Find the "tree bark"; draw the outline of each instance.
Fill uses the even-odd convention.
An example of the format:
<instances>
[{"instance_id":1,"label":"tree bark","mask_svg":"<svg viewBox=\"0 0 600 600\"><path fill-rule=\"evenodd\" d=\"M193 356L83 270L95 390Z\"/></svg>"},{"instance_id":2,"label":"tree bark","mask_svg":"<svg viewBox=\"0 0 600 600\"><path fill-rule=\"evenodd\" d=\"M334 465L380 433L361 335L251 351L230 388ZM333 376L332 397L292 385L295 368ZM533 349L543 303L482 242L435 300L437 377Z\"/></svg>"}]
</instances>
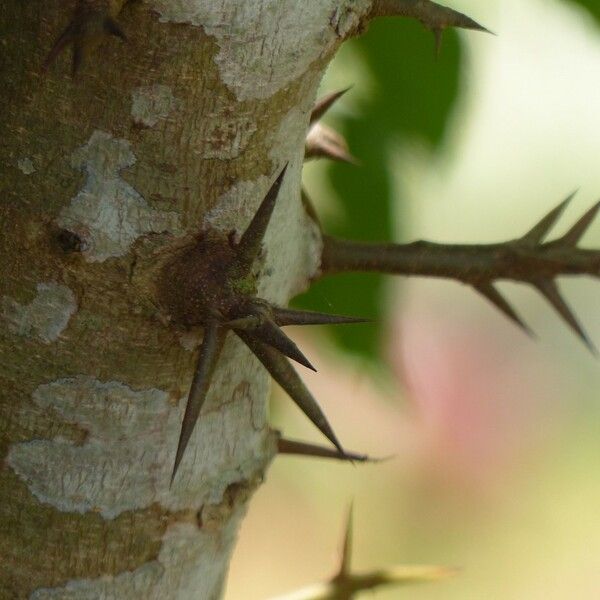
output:
<instances>
[{"instance_id":1,"label":"tree bark","mask_svg":"<svg viewBox=\"0 0 600 600\"><path fill-rule=\"evenodd\" d=\"M206 403L172 488L169 479L201 332L177 330L165 320L156 302L156 266L172 246L208 227L242 232L279 169L289 160L290 166L266 240L259 295L282 305L305 286L318 268L322 238L300 201L300 177L309 116L321 75L339 44L358 27L369 9L369 0L137 0L83 0L78 4L101 19L78 29L72 45L81 66L73 79L68 47L42 73L42 64L73 15L61 0L6 0L0 7L2 62L1 114L0 365L0 598L220 598L238 524L276 449L276 437L267 424L268 375L243 346L229 335ZM115 37L123 29L127 43Z\"/></svg>"}]
</instances>

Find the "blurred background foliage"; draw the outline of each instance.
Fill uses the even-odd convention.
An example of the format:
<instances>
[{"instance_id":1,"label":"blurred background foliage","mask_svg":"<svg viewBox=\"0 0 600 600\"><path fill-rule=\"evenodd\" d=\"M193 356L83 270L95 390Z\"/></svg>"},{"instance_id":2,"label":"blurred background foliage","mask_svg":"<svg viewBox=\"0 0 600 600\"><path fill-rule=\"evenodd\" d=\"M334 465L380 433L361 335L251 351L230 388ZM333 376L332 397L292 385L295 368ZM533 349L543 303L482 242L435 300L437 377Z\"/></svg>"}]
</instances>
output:
<instances>
[{"instance_id":1,"label":"blurred background foliage","mask_svg":"<svg viewBox=\"0 0 600 600\"><path fill-rule=\"evenodd\" d=\"M397 227L391 223L393 202L402 205L402 198L396 197L390 169L390 150L393 143L420 139L435 147L443 141L449 115L457 97L461 57L457 34L453 31L446 32L443 49L436 61L433 36L425 33L420 23L411 20L379 19L371 25L367 34L352 41L343 47L337 59L337 63L348 65L341 70L351 79L342 86L352 85L352 63L358 55L372 82L372 93L349 90L348 95L357 94L352 113L333 112L332 125L345 135L352 151L361 163L359 168L343 163L331 163L326 168L329 180L343 204L343 215L324 213L322 223L327 233L344 238L371 241L392 241ZM381 315L382 276L347 274L319 281L304 295L295 301L296 305L315 309L376 318ZM331 332L343 347L367 358L377 357L381 338L379 326L369 327L341 327ZM312 198L319 206L323 199Z\"/></svg>"},{"instance_id":2,"label":"blurred background foliage","mask_svg":"<svg viewBox=\"0 0 600 600\"><path fill-rule=\"evenodd\" d=\"M328 577L335 570L347 506L354 499L355 524L354 565L361 571L395 564L434 563L462 568L456 579L422 587L378 592L377 599L512 600L595 600L600 597L600 476L600 367L534 292L509 284L502 288L539 337L531 342L471 291L449 282L360 276L330 277L294 301L307 308L374 317L378 324L294 333L320 374L302 373L347 448L394 459L365 468L283 457L276 460L243 525L228 584L227 600L263 600ZM600 196L600 2L593 0L448 0L447 4L468 14L499 35L447 32L437 60L432 36L417 23L401 19L379 20L362 36L345 44L323 80L322 94L354 85L326 116L325 122L345 135L361 166L312 161L305 167L305 185L327 233L360 240L488 242L515 238L576 187L581 190L557 227L558 235ZM597 281L564 280L560 286L596 344L600 345L600 286ZM322 443L322 439L276 388L270 421L288 436ZM583 246L600 247L600 222L585 237Z\"/></svg>"}]
</instances>

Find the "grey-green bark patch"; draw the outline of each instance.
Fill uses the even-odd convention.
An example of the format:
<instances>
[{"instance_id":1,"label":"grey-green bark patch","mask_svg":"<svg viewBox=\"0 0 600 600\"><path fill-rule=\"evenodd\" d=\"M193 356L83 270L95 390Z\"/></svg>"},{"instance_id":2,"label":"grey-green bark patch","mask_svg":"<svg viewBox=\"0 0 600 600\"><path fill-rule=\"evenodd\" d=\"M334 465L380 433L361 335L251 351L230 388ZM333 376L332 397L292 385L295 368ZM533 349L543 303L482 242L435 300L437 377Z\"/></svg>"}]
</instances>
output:
<instances>
[{"instance_id":1,"label":"grey-green bark patch","mask_svg":"<svg viewBox=\"0 0 600 600\"><path fill-rule=\"evenodd\" d=\"M227 0L219 2L212 0L148 0L163 22L186 23L200 27L210 36L214 36L220 49L215 59L223 81L236 95L239 100L267 99L306 72L311 64L332 50L343 36L359 23L360 18L370 6L370 0L260 0L243 2Z\"/></svg>"},{"instance_id":2,"label":"grey-green bark patch","mask_svg":"<svg viewBox=\"0 0 600 600\"><path fill-rule=\"evenodd\" d=\"M62 227L77 234L87 244L83 254L87 260L100 262L112 257L124 256L135 240L146 233L168 231L176 233L180 230L180 219L178 213L153 210L139 193L119 175L122 170L135 164L136 158L127 140L114 138L108 133L95 131L88 142L73 153L71 163L73 168L84 171L87 175L83 188L72 200L69 206L62 210L57 223Z\"/></svg>"},{"instance_id":3,"label":"grey-green bark patch","mask_svg":"<svg viewBox=\"0 0 600 600\"><path fill-rule=\"evenodd\" d=\"M161 549L158 558L132 571L127 571L114 576L108 575L95 579L74 580L59 588L37 590L31 594L30 600L116 600L122 598L142 598L146 600L162 600L173 598L193 600L212 597L226 569L229 553L223 550L231 544L239 516L227 528L225 535L215 532L203 532L195 524L181 523L172 525L163 536Z\"/></svg>"},{"instance_id":4,"label":"grey-green bark patch","mask_svg":"<svg viewBox=\"0 0 600 600\"><path fill-rule=\"evenodd\" d=\"M6 296L2 298L2 316L7 325L9 330L21 336L34 337L46 343L55 342L67 326L70 319L77 309L77 303L73 292L66 286L52 282L36 284L37 295L29 304L23 305Z\"/></svg>"},{"instance_id":5,"label":"grey-green bark patch","mask_svg":"<svg viewBox=\"0 0 600 600\"><path fill-rule=\"evenodd\" d=\"M154 127L161 119L165 119L176 107L178 103L172 92L171 88L167 86L158 84L140 87L132 91L132 106L131 113L135 122L150 127Z\"/></svg>"},{"instance_id":6,"label":"grey-green bark patch","mask_svg":"<svg viewBox=\"0 0 600 600\"><path fill-rule=\"evenodd\" d=\"M18 168L26 175L30 175L34 173L36 169L33 162L31 158L25 157L18 160L17 163Z\"/></svg>"}]
</instances>

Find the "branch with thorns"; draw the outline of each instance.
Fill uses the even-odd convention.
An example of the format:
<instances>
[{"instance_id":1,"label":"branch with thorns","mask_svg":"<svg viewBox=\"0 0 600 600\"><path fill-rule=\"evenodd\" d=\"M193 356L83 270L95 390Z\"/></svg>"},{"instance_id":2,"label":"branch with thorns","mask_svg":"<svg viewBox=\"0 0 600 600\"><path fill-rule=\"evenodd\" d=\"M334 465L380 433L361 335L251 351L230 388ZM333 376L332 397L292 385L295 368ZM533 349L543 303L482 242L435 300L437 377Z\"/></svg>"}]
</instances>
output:
<instances>
[{"instance_id":1,"label":"branch with thorns","mask_svg":"<svg viewBox=\"0 0 600 600\"><path fill-rule=\"evenodd\" d=\"M319 278L344 272L370 272L409 276L420 276L451 279L469 286L483 296L514 323L529 335L533 335L529 328L495 285L499 280L509 280L534 286L594 355L598 353L593 343L560 293L556 280L560 276L586 275L600 278L600 250L581 249L578 245L600 210L600 201L594 205L579 218L565 234L555 240L547 240L547 236L574 197L574 192L547 214L523 236L506 242L489 244L442 244L426 241L417 241L406 244L384 243L366 243L336 238L322 233L323 245ZM317 222L316 212L304 190L303 199L308 211ZM336 101L346 90L326 96ZM322 106L323 102L318 101L316 107ZM328 102L327 109L334 103Z\"/></svg>"},{"instance_id":2,"label":"branch with thorns","mask_svg":"<svg viewBox=\"0 0 600 600\"><path fill-rule=\"evenodd\" d=\"M456 569L446 567L426 565L403 565L362 573L353 572L351 568L353 511L352 506L348 512L342 547L340 565L336 574L329 580L290 594L279 597L273 600L352 600L359 594L364 592L373 591L379 588L400 586L437 581L451 577L457 573Z\"/></svg>"}]
</instances>

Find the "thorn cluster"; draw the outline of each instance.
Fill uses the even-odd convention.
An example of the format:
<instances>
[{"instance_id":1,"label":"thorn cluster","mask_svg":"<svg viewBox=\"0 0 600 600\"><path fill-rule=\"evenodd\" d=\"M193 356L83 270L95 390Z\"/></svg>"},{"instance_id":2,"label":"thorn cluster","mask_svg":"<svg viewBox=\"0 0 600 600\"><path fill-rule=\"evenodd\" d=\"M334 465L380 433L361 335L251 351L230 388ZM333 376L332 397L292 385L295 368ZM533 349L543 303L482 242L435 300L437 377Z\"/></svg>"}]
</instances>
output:
<instances>
[{"instance_id":1,"label":"thorn cluster","mask_svg":"<svg viewBox=\"0 0 600 600\"><path fill-rule=\"evenodd\" d=\"M251 269L260 253L262 242L274 209L278 193L287 167L279 174L238 243L233 240L233 235L225 236L213 230L203 232L193 246L186 249L163 268L160 302L167 310L173 323L187 327L201 325L205 329L195 373L187 401L172 476L173 480L183 457L203 405L228 331L233 331L260 361L273 378L335 447L340 455L345 456L345 452L320 407L287 359L291 359L311 369L315 369L292 340L282 330L283 326L357 323L365 320L278 307L256 297L256 278Z\"/></svg>"},{"instance_id":2,"label":"thorn cluster","mask_svg":"<svg viewBox=\"0 0 600 600\"><path fill-rule=\"evenodd\" d=\"M344 271L377 272L404 275L438 277L457 280L473 288L528 334L529 329L510 304L494 285L497 280L510 280L531 285L545 298L574 332L595 355L596 349L560 293L555 280L561 275L581 275L600 276L600 250L580 249L578 243L593 221L600 208L600 202L593 206L560 238L547 241L547 235L573 197L571 195L550 212L522 237L504 243L463 245L438 244L422 241L405 244L370 244L348 241L325 236L322 260L322 276Z\"/></svg>"},{"instance_id":3,"label":"thorn cluster","mask_svg":"<svg viewBox=\"0 0 600 600\"><path fill-rule=\"evenodd\" d=\"M456 569L445 567L425 565L406 566L402 565L365 573L353 573L351 569L352 537L352 517L353 511L351 506L348 514L342 547L342 553L339 567L337 572L330 580L296 593L278 598L278 600L351 600L361 593L374 590L381 587L400 586L412 584L436 581L450 577L456 574Z\"/></svg>"},{"instance_id":4,"label":"thorn cluster","mask_svg":"<svg viewBox=\"0 0 600 600\"><path fill-rule=\"evenodd\" d=\"M72 76L76 77L83 63L97 48L106 36L115 36L127 42L127 37L116 18L121 9L122 2L98 2L98 0L80 0L77 5L72 20L56 41L43 63L42 71L46 72L62 51L68 46L72 46Z\"/></svg>"}]
</instances>

